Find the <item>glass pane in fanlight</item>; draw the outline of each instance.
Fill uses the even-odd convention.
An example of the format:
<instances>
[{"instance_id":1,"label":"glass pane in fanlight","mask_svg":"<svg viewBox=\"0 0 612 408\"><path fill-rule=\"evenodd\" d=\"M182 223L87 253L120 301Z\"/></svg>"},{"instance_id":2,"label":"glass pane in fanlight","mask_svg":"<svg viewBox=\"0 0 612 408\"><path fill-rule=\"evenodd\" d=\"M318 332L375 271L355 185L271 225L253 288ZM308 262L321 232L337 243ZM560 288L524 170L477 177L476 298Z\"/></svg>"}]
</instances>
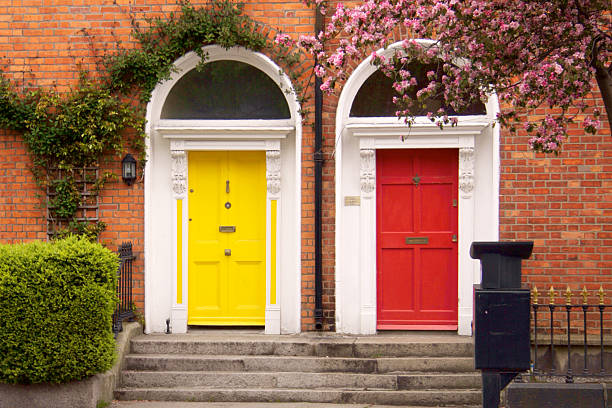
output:
<instances>
[{"instance_id":1,"label":"glass pane in fanlight","mask_svg":"<svg viewBox=\"0 0 612 408\"><path fill-rule=\"evenodd\" d=\"M201 70L193 69L178 80L167 97L162 110L161 119L290 119L289 109L282 91L270 77L258 69L248 64L236 61L226 60L221 60L208 63Z\"/></svg>"},{"instance_id":2,"label":"glass pane in fanlight","mask_svg":"<svg viewBox=\"0 0 612 408\"><path fill-rule=\"evenodd\" d=\"M397 108L393 103L393 96L398 96L393 89L393 80L377 70L366 80L359 90L353 102L350 112L350 117L378 117L395 116ZM426 87L428 83L426 73L430 70L436 71L437 65L433 64L427 65L416 63L410 63L407 69L417 78L417 86L408 92L414 99L418 90ZM460 112L457 112L450 107L445 107L447 114L456 116L467 115L482 115L486 114L486 108L482 102L476 102ZM438 99L430 99L426 101L426 108L415 109L411 112L413 116L423 116L430 112L436 112L442 105L442 101Z\"/></svg>"}]
</instances>

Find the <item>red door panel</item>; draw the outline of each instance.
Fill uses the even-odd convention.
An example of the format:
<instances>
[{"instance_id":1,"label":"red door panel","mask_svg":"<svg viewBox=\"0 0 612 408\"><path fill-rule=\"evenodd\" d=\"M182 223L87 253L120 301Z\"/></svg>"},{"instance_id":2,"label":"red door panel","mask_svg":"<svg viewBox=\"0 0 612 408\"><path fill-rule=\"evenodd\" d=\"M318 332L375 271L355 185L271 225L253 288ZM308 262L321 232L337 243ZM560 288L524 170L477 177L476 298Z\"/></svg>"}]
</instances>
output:
<instances>
[{"instance_id":1,"label":"red door panel","mask_svg":"<svg viewBox=\"0 0 612 408\"><path fill-rule=\"evenodd\" d=\"M382 329L435 329L448 330L457 328L457 279L458 256L457 249L458 151L454 149L435 149L421 150L404 149L400 150L377 150L377 328Z\"/></svg>"}]
</instances>

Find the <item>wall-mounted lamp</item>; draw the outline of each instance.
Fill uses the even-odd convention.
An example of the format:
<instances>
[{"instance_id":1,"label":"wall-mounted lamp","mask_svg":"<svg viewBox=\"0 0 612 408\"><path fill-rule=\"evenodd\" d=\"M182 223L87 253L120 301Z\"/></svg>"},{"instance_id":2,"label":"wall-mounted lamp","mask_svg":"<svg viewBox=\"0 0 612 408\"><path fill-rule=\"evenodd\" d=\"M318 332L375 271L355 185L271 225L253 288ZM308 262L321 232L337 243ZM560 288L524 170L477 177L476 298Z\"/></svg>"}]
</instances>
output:
<instances>
[{"instance_id":1,"label":"wall-mounted lamp","mask_svg":"<svg viewBox=\"0 0 612 408\"><path fill-rule=\"evenodd\" d=\"M136 178L136 166L137 160L130 154L126 154L122 161L122 176L123 180L128 186L132 185Z\"/></svg>"}]
</instances>

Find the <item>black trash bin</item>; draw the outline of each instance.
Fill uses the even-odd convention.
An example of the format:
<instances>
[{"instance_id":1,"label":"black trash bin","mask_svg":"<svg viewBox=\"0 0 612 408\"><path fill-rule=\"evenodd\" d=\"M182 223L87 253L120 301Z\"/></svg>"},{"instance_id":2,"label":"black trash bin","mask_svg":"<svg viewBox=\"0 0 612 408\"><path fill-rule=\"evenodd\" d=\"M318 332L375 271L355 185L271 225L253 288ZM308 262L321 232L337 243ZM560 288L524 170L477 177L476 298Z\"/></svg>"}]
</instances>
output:
<instances>
[{"instance_id":1,"label":"black trash bin","mask_svg":"<svg viewBox=\"0 0 612 408\"><path fill-rule=\"evenodd\" d=\"M530 257L533 247L533 242L473 242L470 251L471 257L481 261L482 278L480 284L474 285L474 320L475 368L482 370L483 392L483 408L498 408L500 399L499 395L502 389L519 373L530 368L530 290L521 287L521 272L522 260Z\"/></svg>"}]
</instances>

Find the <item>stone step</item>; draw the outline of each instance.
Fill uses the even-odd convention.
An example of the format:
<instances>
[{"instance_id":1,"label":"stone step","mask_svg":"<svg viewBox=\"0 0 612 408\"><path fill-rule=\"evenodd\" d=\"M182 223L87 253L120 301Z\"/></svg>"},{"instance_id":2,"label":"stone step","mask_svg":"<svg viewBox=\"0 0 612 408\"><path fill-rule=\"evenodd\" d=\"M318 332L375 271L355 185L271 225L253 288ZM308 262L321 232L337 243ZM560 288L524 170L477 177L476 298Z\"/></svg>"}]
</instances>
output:
<instances>
[{"instance_id":1,"label":"stone step","mask_svg":"<svg viewBox=\"0 0 612 408\"><path fill-rule=\"evenodd\" d=\"M389 358L361 358L319 357L257 356L223 356L168 354L131 354L126 357L126 370L161 371L218 371L251 372L255 371L282 372L338 372L361 373L436 372L474 372L473 359L466 357L411 357Z\"/></svg>"},{"instance_id":2,"label":"stone step","mask_svg":"<svg viewBox=\"0 0 612 408\"><path fill-rule=\"evenodd\" d=\"M385 408L396 407L389 405L357 404L347 404L341 403L337 404L321 403L293 402L273 402L269 403L257 402L196 402L174 401L118 401L116 400L111 403L110 408ZM469 405L455 406L445 405L444 408L481 408L481 405ZM407 406L403 405L402 408L440 408L443 406L428 407Z\"/></svg>"},{"instance_id":3,"label":"stone step","mask_svg":"<svg viewBox=\"0 0 612 408\"><path fill-rule=\"evenodd\" d=\"M437 389L481 389L482 385L480 372L472 372L470 373L418 373L397 374L398 390Z\"/></svg>"},{"instance_id":4,"label":"stone step","mask_svg":"<svg viewBox=\"0 0 612 408\"><path fill-rule=\"evenodd\" d=\"M275 372L206 372L192 371L188 372L172 371L124 371L122 381L123 387L140 388L148 388L161 387L165 388L186 387L227 388L300 388L304 389L323 388L333 388L407 390L440 388L445 389L453 388L462 389L470 388L475 389L480 386L480 377L477 373L469 374L462 373L454 374L369 374L333 373Z\"/></svg>"},{"instance_id":5,"label":"stone step","mask_svg":"<svg viewBox=\"0 0 612 408\"><path fill-rule=\"evenodd\" d=\"M477 405L481 400L481 392L477 390L457 390L453 389L443 390L397 391L380 390L316 389L305 390L293 389L232 389L222 388L214 389L195 387L167 388L129 388L125 387L115 390L115 397L119 400L187 401L226 402L303 402L388 405L403 406L411 405L416 406L466 406Z\"/></svg>"},{"instance_id":6,"label":"stone step","mask_svg":"<svg viewBox=\"0 0 612 408\"><path fill-rule=\"evenodd\" d=\"M224 337L200 335L148 335L138 337L132 340L132 353L143 354L255 355L302 356L374 358L385 357L429 356L434 357L473 357L473 345L471 339L457 336L418 337L409 342L402 338L390 337L333 338L329 339L309 338L294 336L266 336L248 335L236 336L230 339Z\"/></svg>"}]
</instances>

